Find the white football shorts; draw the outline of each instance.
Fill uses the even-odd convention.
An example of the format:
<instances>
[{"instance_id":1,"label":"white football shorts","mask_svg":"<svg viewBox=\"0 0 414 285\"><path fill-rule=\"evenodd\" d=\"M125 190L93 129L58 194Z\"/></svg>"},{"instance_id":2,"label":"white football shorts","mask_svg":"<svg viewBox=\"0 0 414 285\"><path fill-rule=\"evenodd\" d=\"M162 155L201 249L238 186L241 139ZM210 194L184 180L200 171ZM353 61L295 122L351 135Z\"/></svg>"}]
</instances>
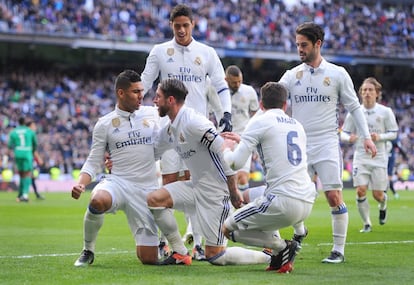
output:
<instances>
[{"instance_id":1,"label":"white football shorts","mask_svg":"<svg viewBox=\"0 0 414 285\"><path fill-rule=\"evenodd\" d=\"M137 246L158 246L159 241L158 236L158 230L154 218L147 205L147 194L157 189L144 189L140 187L140 185L119 177L109 174L104 177L101 182L96 185L92 191L106 191L110 193L112 197L112 207L105 213L111 213L115 214L118 210L122 210L126 215L131 232L133 235Z\"/></svg>"}]
</instances>

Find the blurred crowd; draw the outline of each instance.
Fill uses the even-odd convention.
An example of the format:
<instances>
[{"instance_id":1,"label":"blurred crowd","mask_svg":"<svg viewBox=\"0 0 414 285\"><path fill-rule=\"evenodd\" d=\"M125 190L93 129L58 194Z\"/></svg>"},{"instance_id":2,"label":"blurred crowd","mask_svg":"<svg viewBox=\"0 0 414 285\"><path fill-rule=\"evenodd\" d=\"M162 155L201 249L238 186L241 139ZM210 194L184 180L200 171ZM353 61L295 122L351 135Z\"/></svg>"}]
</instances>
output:
<instances>
[{"instance_id":1,"label":"blurred crowd","mask_svg":"<svg viewBox=\"0 0 414 285\"><path fill-rule=\"evenodd\" d=\"M112 110L115 102L115 96L113 90L113 84L115 73L108 72L106 76L96 76L80 72L70 77L64 73L53 71L43 71L29 72L20 70L5 76L0 74L0 151L3 158L7 153L7 139L9 131L16 126L20 115L36 121L38 129L39 152L45 163L40 171L48 173L51 167L58 167L62 173L71 174L73 169L79 169L87 157L91 141L92 129L98 118ZM394 93L390 90L383 90L383 103L393 109L399 122L400 130L399 136L403 149L408 155L408 160L403 160L401 155L397 156L397 168L410 167L411 173L414 173L414 123L412 119L414 115L414 94L406 93ZM352 162L353 151L351 147L344 145L344 158L345 166ZM151 96L146 96L145 104L151 104ZM340 118L342 123L346 112L342 112ZM252 164L260 169L260 165L257 161Z\"/></svg>"},{"instance_id":2,"label":"blurred crowd","mask_svg":"<svg viewBox=\"0 0 414 285\"><path fill-rule=\"evenodd\" d=\"M114 78L96 78L79 76L72 79L63 74L58 74L52 70L48 72L39 71L34 73L22 72L12 72L6 77L0 75L0 124L1 134L0 150L3 158L7 153L7 136L11 129L17 126L18 118L22 116L35 121L37 125L38 141L38 150L45 163L40 171L47 173L51 167L58 167L62 173L71 173L73 169L79 169L86 159L90 146L92 129L98 118L104 114L110 112L114 108L115 97L113 93L113 84Z\"/></svg>"},{"instance_id":3,"label":"blurred crowd","mask_svg":"<svg viewBox=\"0 0 414 285\"><path fill-rule=\"evenodd\" d=\"M228 0L215 0L209 1L192 0L184 2L196 10L194 37L215 46L225 46L229 48L253 48L268 49L291 52L295 50L294 30L299 22L313 21L324 26L326 35L324 47L325 51L379 56L414 57L414 3L407 1L357 1L335 0L308 1L292 0L258 0L254 1ZM182 1L162 0L131 0L127 1L111 0L104 1L84 0L24 0L22 1L0 1L0 32L21 33L41 33L55 36L82 37L138 42L158 42L172 37L168 19L171 7Z\"/></svg>"}]
</instances>

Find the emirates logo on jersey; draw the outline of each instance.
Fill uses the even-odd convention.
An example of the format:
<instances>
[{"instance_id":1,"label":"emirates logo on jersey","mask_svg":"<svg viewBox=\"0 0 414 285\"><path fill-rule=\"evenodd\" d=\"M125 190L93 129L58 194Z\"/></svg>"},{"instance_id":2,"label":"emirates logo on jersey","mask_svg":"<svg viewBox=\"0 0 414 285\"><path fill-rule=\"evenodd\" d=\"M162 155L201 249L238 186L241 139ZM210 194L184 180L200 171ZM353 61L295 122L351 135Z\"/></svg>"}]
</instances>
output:
<instances>
[{"instance_id":1,"label":"emirates logo on jersey","mask_svg":"<svg viewBox=\"0 0 414 285\"><path fill-rule=\"evenodd\" d=\"M193 62L197 65L201 65L202 63L201 58L200 57L196 57L195 61Z\"/></svg>"},{"instance_id":2,"label":"emirates logo on jersey","mask_svg":"<svg viewBox=\"0 0 414 285\"><path fill-rule=\"evenodd\" d=\"M167 51L167 55L170 56L174 55L174 48L168 48Z\"/></svg>"}]
</instances>

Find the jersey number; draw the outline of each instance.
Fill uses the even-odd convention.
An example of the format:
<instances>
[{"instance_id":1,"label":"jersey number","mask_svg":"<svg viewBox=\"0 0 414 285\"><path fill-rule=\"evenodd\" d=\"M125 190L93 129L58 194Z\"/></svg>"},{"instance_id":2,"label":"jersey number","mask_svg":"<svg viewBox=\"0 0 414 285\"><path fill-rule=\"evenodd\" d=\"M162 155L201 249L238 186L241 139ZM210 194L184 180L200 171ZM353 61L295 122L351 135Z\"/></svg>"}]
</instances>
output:
<instances>
[{"instance_id":1,"label":"jersey number","mask_svg":"<svg viewBox=\"0 0 414 285\"><path fill-rule=\"evenodd\" d=\"M288 160L292 165L296 166L300 164L302 160L302 152L299 146L293 142L293 139L298 137L298 136L297 132L293 131L292 131L288 133L287 138L287 148Z\"/></svg>"},{"instance_id":2,"label":"jersey number","mask_svg":"<svg viewBox=\"0 0 414 285\"><path fill-rule=\"evenodd\" d=\"M25 135L21 133L19 135L18 133L19 139L19 141L20 145L18 146L26 146Z\"/></svg>"}]
</instances>

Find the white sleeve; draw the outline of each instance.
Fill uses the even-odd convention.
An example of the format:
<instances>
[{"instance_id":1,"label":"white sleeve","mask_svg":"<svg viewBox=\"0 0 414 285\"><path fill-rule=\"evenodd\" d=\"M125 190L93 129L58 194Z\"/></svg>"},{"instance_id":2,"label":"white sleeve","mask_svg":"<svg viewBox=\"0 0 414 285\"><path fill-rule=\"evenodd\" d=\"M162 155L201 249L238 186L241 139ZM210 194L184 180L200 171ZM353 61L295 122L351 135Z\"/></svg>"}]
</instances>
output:
<instances>
[{"instance_id":1,"label":"white sleeve","mask_svg":"<svg viewBox=\"0 0 414 285\"><path fill-rule=\"evenodd\" d=\"M144 69L141 75L141 79L143 84L144 90L144 94L148 92L148 90L152 89L155 80L159 77L160 71L159 62L158 58L156 54L156 50L157 49L153 48L150 53L146 60L146 64Z\"/></svg>"},{"instance_id":2,"label":"white sleeve","mask_svg":"<svg viewBox=\"0 0 414 285\"><path fill-rule=\"evenodd\" d=\"M250 92L250 96L249 110L250 112L254 112L258 111L259 107L258 95L257 94L253 87L249 86Z\"/></svg>"},{"instance_id":3,"label":"white sleeve","mask_svg":"<svg viewBox=\"0 0 414 285\"><path fill-rule=\"evenodd\" d=\"M345 118L344 123L342 127L342 131L340 133L340 138L342 142L346 142L349 143L350 137L351 134L355 132L355 126L351 115L348 113Z\"/></svg>"},{"instance_id":4,"label":"white sleeve","mask_svg":"<svg viewBox=\"0 0 414 285\"><path fill-rule=\"evenodd\" d=\"M232 169L237 170L242 168L245 164L248 158L251 154L254 148L258 145L259 141L259 132L263 131L260 126L261 126L260 121L260 115L256 115L251 118L242 134L241 139L239 143L236 148L232 151L227 150L224 154L225 161L229 164Z\"/></svg>"},{"instance_id":5,"label":"white sleeve","mask_svg":"<svg viewBox=\"0 0 414 285\"><path fill-rule=\"evenodd\" d=\"M159 160L164 152L170 149L173 149L173 145L169 140L168 129L169 125L165 126L159 131L155 140L154 147L154 154L155 160Z\"/></svg>"},{"instance_id":6,"label":"white sleeve","mask_svg":"<svg viewBox=\"0 0 414 285\"><path fill-rule=\"evenodd\" d=\"M398 132L398 124L397 124L395 116L392 110L393 109L387 108L387 117L385 118L385 122L386 132L382 134L380 134L380 140L386 141L389 140L393 140L397 138Z\"/></svg>"},{"instance_id":7,"label":"white sleeve","mask_svg":"<svg viewBox=\"0 0 414 285\"><path fill-rule=\"evenodd\" d=\"M224 112L223 111L221 103L218 95L215 89L210 85L207 88L207 93L206 91L207 98L212 110L213 111L217 121L218 123L222 117Z\"/></svg>"},{"instance_id":8,"label":"white sleeve","mask_svg":"<svg viewBox=\"0 0 414 285\"><path fill-rule=\"evenodd\" d=\"M203 145L207 147L208 150L215 153L218 157L220 161L222 161L223 170L226 176L230 176L236 174L225 161L223 156L223 152L222 147L224 140L217 132L212 122L207 119L208 118L202 117L205 123L199 124L193 121L194 124L190 124L186 127L191 131L191 135L193 135L197 137L201 137L200 141Z\"/></svg>"},{"instance_id":9,"label":"white sleeve","mask_svg":"<svg viewBox=\"0 0 414 285\"><path fill-rule=\"evenodd\" d=\"M340 133L340 140L343 142L349 143L350 141L350 135L349 133L342 130Z\"/></svg>"},{"instance_id":10,"label":"white sleeve","mask_svg":"<svg viewBox=\"0 0 414 285\"><path fill-rule=\"evenodd\" d=\"M242 141L237 146L234 151L227 149L224 152L224 159L229 166L234 170L238 170L242 168L245 164L247 160L251 153L251 152L246 144Z\"/></svg>"},{"instance_id":11,"label":"white sleeve","mask_svg":"<svg viewBox=\"0 0 414 285\"><path fill-rule=\"evenodd\" d=\"M82 167L81 172L86 173L91 177L91 182L95 179L97 172L103 168L104 157L106 149L107 144L106 133L106 126L102 124L98 121L93 130L92 143L90 152L86 161Z\"/></svg>"},{"instance_id":12,"label":"white sleeve","mask_svg":"<svg viewBox=\"0 0 414 285\"><path fill-rule=\"evenodd\" d=\"M359 107L350 112L353 118L353 120L362 138L369 139L371 138L366 119L364 115L361 107Z\"/></svg>"},{"instance_id":13,"label":"white sleeve","mask_svg":"<svg viewBox=\"0 0 414 285\"><path fill-rule=\"evenodd\" d=\"M225 74L223 66L215 50L211 48L211 54L210 52L211 62L208 69L208 76L210 77L212 85L214 86L219 96L223 112L231 113L232 108L231 97L228 87L227 83L225 80Z\"/></svg>"},{"instance_id":14,"label":"white sleeve","mask_svg":"<svg viewBox=\"0 0 414 285\"><path fill-rule=\"evenodd\" d=\"M209 149L217 154L220 160L221 161L222 161L223 170L226 176L236 175L234 174L236 174L231 167L226 161L222 150L222 146L224 141L222 137L219 135L217 135L212 144L211 144Z\"/></svg>"},{"instance_id":15,"label":"white sleeve","mask_svg":"<svg viewBox=\"0 0 414 285\"><path fill-rule=\"evenodd\" d=\"M393 140L397 138L397 132L391 131L384 133L379 135L381 141L389 141Z\"/></svg>"}]
</instances>

